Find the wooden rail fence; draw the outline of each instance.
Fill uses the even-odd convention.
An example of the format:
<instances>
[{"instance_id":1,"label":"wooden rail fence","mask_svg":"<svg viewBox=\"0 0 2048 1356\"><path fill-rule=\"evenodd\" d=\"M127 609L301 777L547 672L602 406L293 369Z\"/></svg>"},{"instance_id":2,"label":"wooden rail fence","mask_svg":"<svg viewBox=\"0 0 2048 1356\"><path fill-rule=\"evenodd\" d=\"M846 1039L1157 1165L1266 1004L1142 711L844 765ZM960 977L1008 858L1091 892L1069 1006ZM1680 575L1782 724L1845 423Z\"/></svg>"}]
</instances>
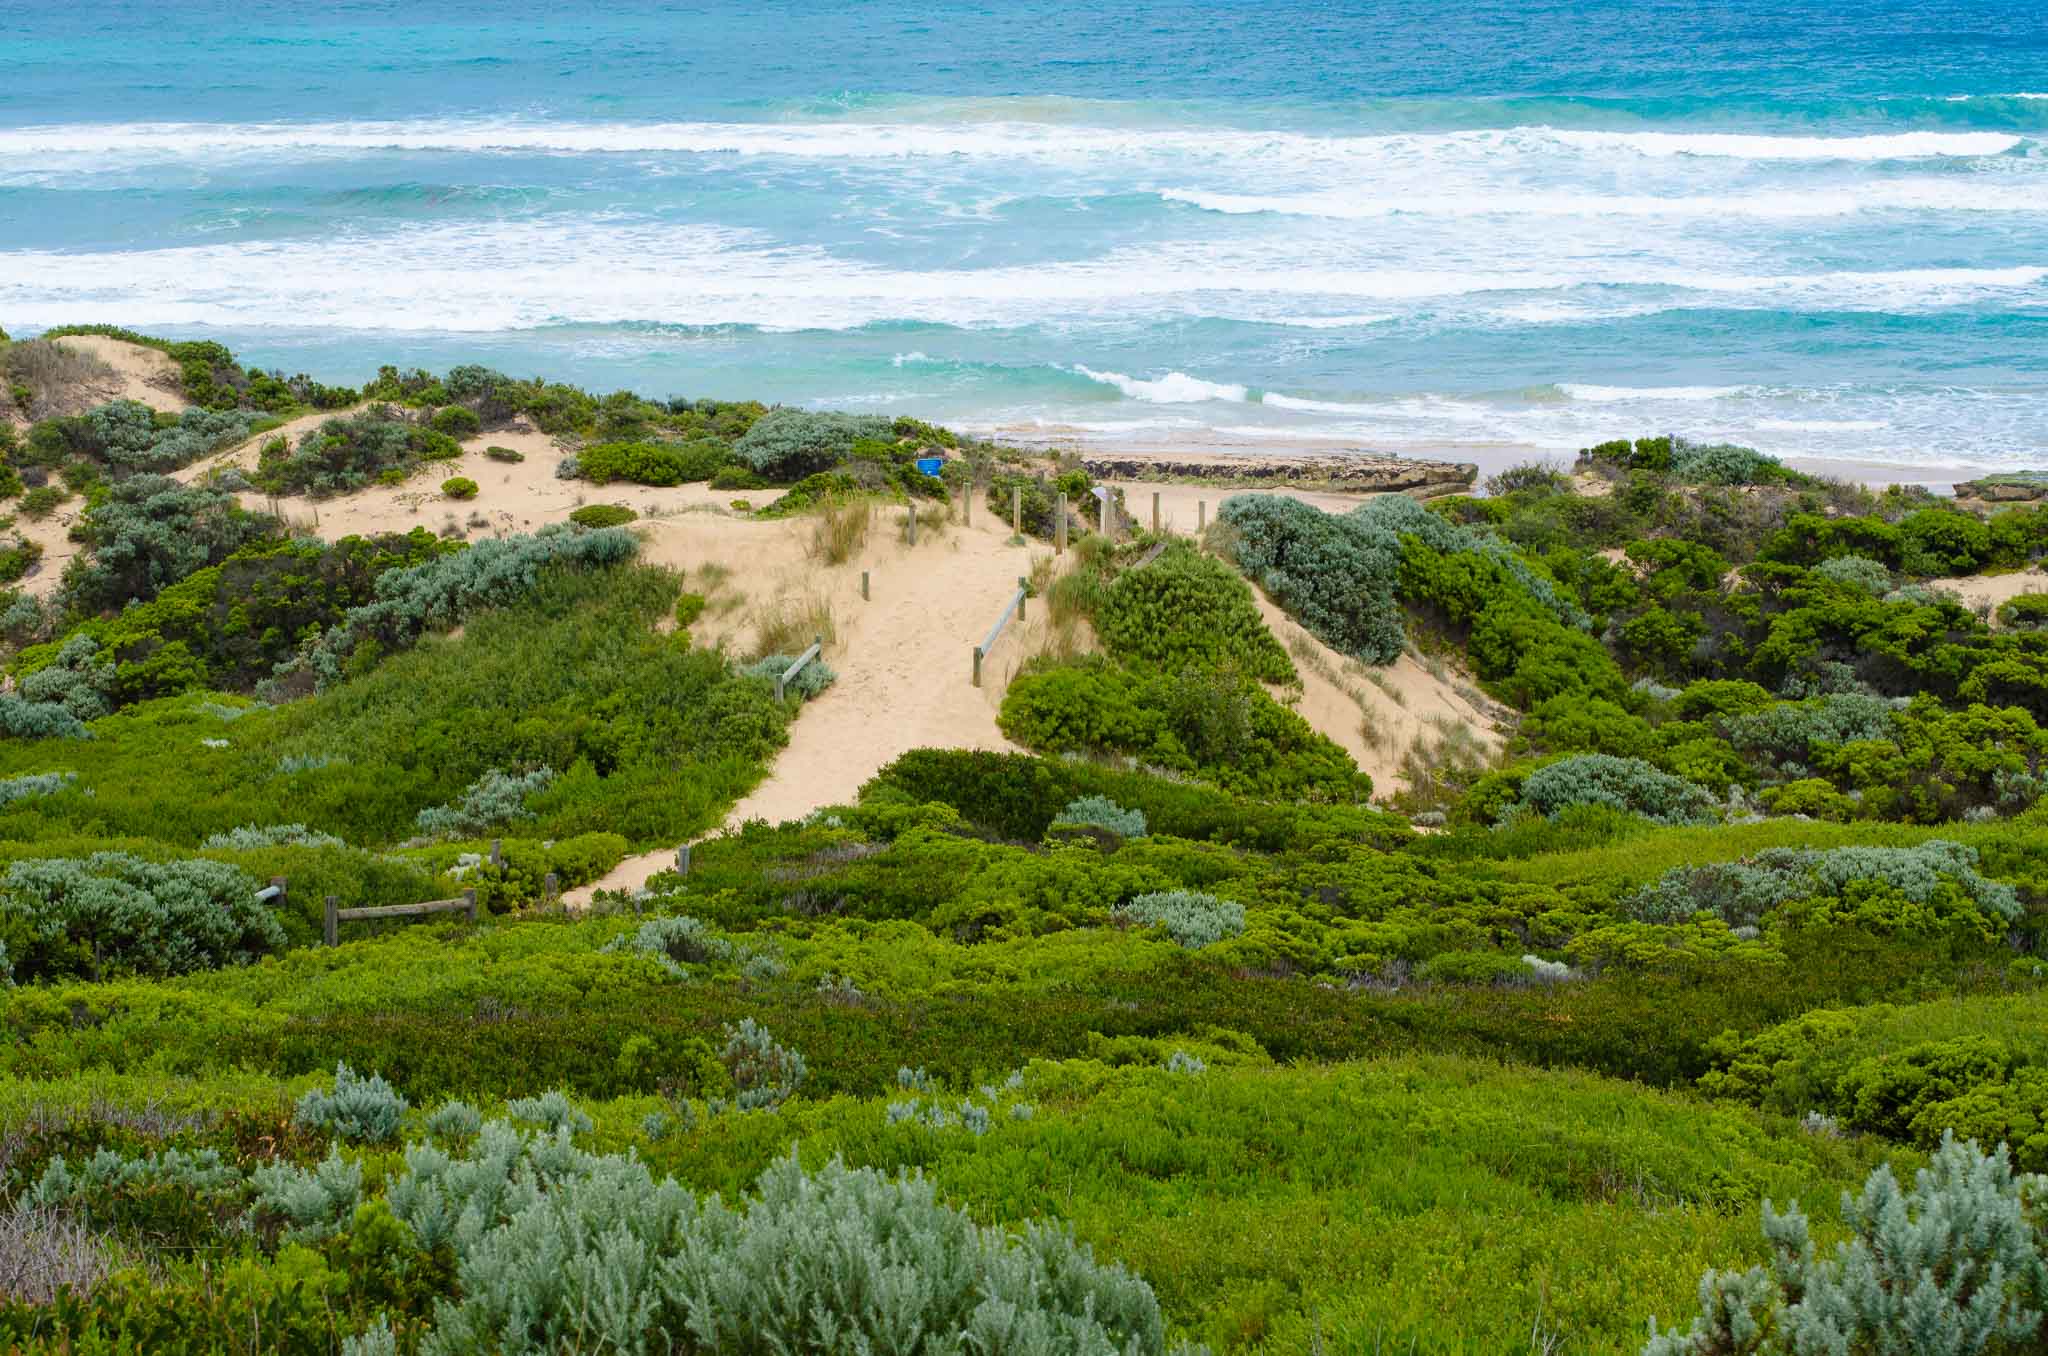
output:
<instances>
[{"instance_id":1,"label":"wooden rail fence","mask_svg":"<svg viewBox=\"0 0 2048 1356\"><path fill-rule=\"evenodd\" d=\"M983 661L996 644L1001 634L1013 615L1022 620L1025 613L1025 603L1029 590L1028 579L1019 576L1018 587L984 641L974 647L972 667L972 684L977 687L981 687Z\"/></svg>"},{"instance_id":2,"label":"wooden rail fence","mask_svg":"<svg viewBox=\"0 0 2048 1356\"><path fill-rule=\"evenodd\" d=\"M823 643L822 635L814 637L814 643L800 655L794 661L775 681L775 694L778 702L784 699L786 687L805 667L820 657ZM865 574L862 582L865 590Z\"/></svg>"}]
</instances>

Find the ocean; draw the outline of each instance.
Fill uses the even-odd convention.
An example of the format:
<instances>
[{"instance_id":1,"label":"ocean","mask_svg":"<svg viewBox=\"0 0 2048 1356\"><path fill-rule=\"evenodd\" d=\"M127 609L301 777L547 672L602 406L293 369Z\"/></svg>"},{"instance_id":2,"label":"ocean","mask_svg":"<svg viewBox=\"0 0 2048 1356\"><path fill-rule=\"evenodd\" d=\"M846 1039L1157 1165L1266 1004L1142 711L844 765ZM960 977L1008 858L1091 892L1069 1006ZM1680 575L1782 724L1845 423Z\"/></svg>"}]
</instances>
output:
<instances>
[{"instance_id":1,"label":"ocean","mask_svg":"<svg viewBox=\"0 0 2048 1356\"><path fill-rule=\"evenodd\" d=\"M1012 0L862 0L528 7L446 0L149 0L48 7L0 2L0 325L18 336L77 321L224 340L254 362L353 385L384 361L438 368L471 361L601 388L899 412L1035 438L1262 447L1318 438L1385 451L1491 446L1566 451L1603 438L1672 431L1807 458L1871 461L1924 470L2048 466L2048 9L2037 0L1435 0L1044 4Z\"/></svg>"}]
</instances>

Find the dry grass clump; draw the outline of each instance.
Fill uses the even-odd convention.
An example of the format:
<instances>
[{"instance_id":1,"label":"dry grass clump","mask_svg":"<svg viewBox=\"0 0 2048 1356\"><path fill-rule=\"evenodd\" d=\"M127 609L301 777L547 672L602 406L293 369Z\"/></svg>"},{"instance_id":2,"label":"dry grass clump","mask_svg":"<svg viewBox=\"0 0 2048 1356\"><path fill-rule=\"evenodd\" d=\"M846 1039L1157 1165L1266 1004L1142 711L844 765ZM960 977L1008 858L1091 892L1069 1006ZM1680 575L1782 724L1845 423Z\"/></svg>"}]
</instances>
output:
<instances>
[{"instance_id":1,"label":"dry grass clump","mask_svg":"<svg viewBox=\"0 0 2048 1356\"><path fill-rule=\"evenodd\" d=\"M1446 809L1463 795L1464 791L1492 766L1493 756L1471 725L1437 714L1427 719L1432 731L1418 735L1401 758L1400 772L1409 789L1395 800L1406 812Z\"/></svg>"},{"instance_id":2,"label":"dry grass clump","mask_svg":"<svg viewBox=\"0 0 2048 1356\"><path fill-rule=\"evenodd\" d=\"M756 660L772 654L799 654L821 635L828 644L837 639L831 603L822 593L812 593L784 595L762 606L754 615L755 638L749 657Z\"/></svg>"},{"instance_id":3,"label":"dry grass clump","mask_svg":"<svg viewBox=\"0 0 2048 1356\"><path fill-rule=\"evenodd\" d=\"M119 380L113 368L97 356L50 340L34 339L11 343L0 351L0 369L7 398L23 417L32 420L81 413L102 401Z\"/></svg>"},{"instance_id":4,"label":"dry grass clump","mask_svg":"<svg viewBox=\"0 0 2048 1356\"><path fill-rule=\"evenodd\" d=\"M106 1240L72 1217L59 1212L18 1205L0 1216L0 1301L41 1305L50 1303L61 1288L80 1296L87 1294L112 1269Z\"/></svg>"},{"instance_id":5,"label":"dry grass clump","mask_svg":"<svg viewBox=\"0 0 2048 1356\"><path fill-rule=\"evenodd\" d=\"M811 558L833 566L846 564L866 545L872 514L872 504L867 500L836 506L827 506L817 516L813 525L808 552Z\"/></svg>"}]
</instances>

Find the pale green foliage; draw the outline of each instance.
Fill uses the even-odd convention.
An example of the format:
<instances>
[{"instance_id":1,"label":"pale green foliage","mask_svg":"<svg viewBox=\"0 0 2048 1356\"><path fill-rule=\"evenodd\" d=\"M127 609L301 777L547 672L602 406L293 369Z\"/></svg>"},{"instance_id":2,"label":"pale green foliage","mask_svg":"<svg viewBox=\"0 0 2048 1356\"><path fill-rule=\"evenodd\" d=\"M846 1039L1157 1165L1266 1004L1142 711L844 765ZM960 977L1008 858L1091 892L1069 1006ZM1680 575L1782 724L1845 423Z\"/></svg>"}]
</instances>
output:
<instances>
[{"instance_id":1,"label":"pale green foliage","mask_svg":"<svg viewBox=\"0 0 2048 1356\"><path fill-rule=\"evenodd\" d=\"M1064 807L1055 824L1090 825L1107 829L1124 838L1139 838L1147 835L1147 821L1142 809L1126 809L1104 796L1092 795L1073 800Z\"/></svg>"},{"instance_id":2,"label":"pale green foliage","mask_svg":"<svg viewBox=\"0 0 2048 1356\"><path fill-rule=\"evenodd\" d=\"M2048 1201L2048 1179L2015 1177L2003 1146L1988 1154L1949 1135L1909 1191L1901 1188L1888 1165L1873 1171L1859 1199L1843 1196L1843 1217L1853 1236L1826 1259L1818 1257L1805 1217L1795 1205L1781 1215L1765 1201L1762 1229L1774 1252L1768 1268L1706 1273L1700 1284L1702 1312L1687 1332L1659 1333L1653 1319L1645 1356L1969 1356L1973 1353L2038 1350L2048 1289L2048 1266L2043 1260L2040 1211Z\"/></svg>"},{"instance_id":3,"label":"pale green foliage","mask_svg":"<svg viewBox=\"0 0 2048 1356\"><path fill-rule=\"evenodd\" d=\"M726 1043L720 1055L737 1091L735 1104L741 1111L776 1107L796 1093L807 1077L807 1067L801 1053L776 1043L768 1030L750 1018L743 1018L737 1027L725 1027Z\"/></svg>"},{"instance_id":4,"label":"pale green foliage","mask_svg":"<svg viewBox=\"0 0 2048 1356\"><path fill-rule=\"evenodd\" d=\"M1150 1356L1167 1351L1161 1313L1149 1286L1120 1267L1100 1265L1064 1231L1031 1224L1019 1238L983 1227L942 1203L920 1175L897 1179L834 1162L807 1174L793 1154L767 1169L743 1210L697 1198L671 1179L655 1180L640 1160L581 1152L563 1135L530 1135L493 1123L461 1160L423 1146L407 1151L409 1172L390 1189L389 1203L424 1248L448 1242L456 1254L459 1300L436 1302L435 1325L420 1347L429 1356L491 1351L513 1356L566 1350L661 1351L676 1344L736 1356L863 1351L878 1356Z\"/></svg>"},{"instance_id":5,"label":"pale green foliage","mask_svg":"<svg viewBox=\"0 0 2048 1356\"><path fill-rule=\"evenodd\" d=\"M362 1166L341 1157L338 1145L331 1145L328 1156L313 1168L304 1169L288 1163L275 1163L259 1167L249 1175L258 1208L287 1221L286 1241L317 1243L345 1229L362 1197Z\"/></svg>"},{"instance_id":6,"label":"pale green foliage","mask_svg":"<svg viewBox=\"0 0 2048 1356\"><path fill-rule=\"evenodd\" d=\"M86 942L97 973L169 975L244 963L284 947L286 935L271 913L254 899L255 883L243 872L227 864L197 859L155 864L125 853L99 853L84 859L54 858L17 860L0 879L0 916L17 942L16 979L58 977L77 965L74 943Z\"/></svg>"},{"instance_id":7,"label":"pale green foliage","mask_svg":"<svg viewBox=\"0 0 2048 1356\"><path fill-rule=\"evenodd\" d=\"M736 458L754 471L773 480L793 480L832 468L849 454L855 442L862 439L894 439L894 421L889 417L808 412L778 407L759 418L732 448Z\"/></svg>"},{"instance_id":8,"label":"pale green foliage","mask_svg":"<svg viewBox=\"0 0 2048 1356\"><path fill-rule=\"evenodd\" d=\"M589 1116L570 1102L561 1090L551 1090L542 1096L511 1100L507 1105L507 1114L512 1120L535 1123L551 1134L565 1129L572 1134L589 1132L595 1125Z\"/></svg>"},{"instance_id":9,"label":"pale green foliage","mask_svg":"<svg viewBox=\"0 0 2048 1356\"><path fill-rule=\"evenodd\" d=\"M99 644L89 636L77 633L66 640L50 663L23 677L18 687L21 700L30 703L56 703L80 721L91 720L106 715L114 708L115 665L99 662Z\"/></svg>"},{"instance_id":10,"label":"pale green foliage","mask_svg":"<svg viewBox=\"0 0 2048 1356\"><path fill-rule=\"evenodd\" d=\"M259 826L243 825L228 831L211 835L201 844L204 849L236 850L252 850L276 846L333 847L345 846L342 839L297 823Z\"/></svg>"},{"instance_id":11,"label":"pale green foliage","mask_svg":"<svg viewBox=\"0 0 2048 1356\"><path fill-rule=\"evenodd\" d=\"M689 978L689 973L683 966L711 961L730 961L734 955L733 943L714 933L695 917L686 914L646 919L633 933L614 938L604 949L608 952L631 950L650 955L678 978Z\"/></svg>"},{"instance_id":12,"label":"pale green foliage","mask_svg":"<svg viewBox=\"0 0 2048 1356\"><path fill-rule=\"evenodd\" d=\"M1177 890L1142 894L1113 909L1113 915L1118 921L1147 926L1162 926L1176 943L1191 950L1242 934L1245 922L1244 905L1200 892Z\"/></svg>"},{"instance_id":13,"label":"pale green foliage","mask_svg":"<svg viewBox=\"0 0 2048 1356\"><path fill-rule=\"evenodd\" d=\"M240 1185L240 1173L211 1148L187 1152L174 1148L133 1158L103 1147L73 1171L63 1156L53 1158L27 1194L31 1203L47 1207L66 1205L83 1198L139 1187L167 1187L195 1195L210 1195Z\"/></svg>"},{"instance_id":14,"label":"pale green foliage","mask_svg":"<svg viewBox=\"0 0 2048 1356\"><path fill-rule=\"evenodd\" d=\"M1770 483L1787 479L1787 473L1781 462L1754 449L1732 444L1704 444L1692 442L1682 437L1673 437L1670 470L1672 477L1687 484L1750 485Z\"/></svg>"},{"instance_id":15,"label":"pale green foliage","mask_svg":"<svg viewBox=\"0 0 2048 1356\"><path fill-rule=\"evenodd\" d=\"M1651 922L1677 922L1704 910L1715 913L1731 926L1755 926L1765 915L1789 901L1819 896L1839 896L1853 882L1882 882L1916 903L1927 904L1945 883L1958 887L1984 914L2007 924L2019 918L2021 907L2015 886L1980 875L1976 848L1949 840L1933 839L1913 846L1895 848L1852 846L1821 850L1778 848L1738 861L1674 868L1621 903L1634 917Z\"/></svg>"},{"instance_id":16,"label":"pale green foliage","mask_svg":"<svg viewBox=\"0 0 2048 1356\"><path fill-rule=\"evenodd\" d=\"M295 1121L306 1129L355 1142L382 1143L395 1139L408 1101L375 1072L366 1078L355 1074L345 1062L336 1065L335 1086L331 1093L315 1089L302 1096L295 1109Z\"/></svg>"},{"instance_id":17,"label":"pale green foliage","mask_svg":"<svg viewBox=\"0 0 2048 1356\"><path fill-rule=\"evenodd\" d=\"M1704 823L1712 818L1714 803L1711 796L1697 784L1661 771L1640 758L1623 758L1602 754L1584 754L1565 758L1537 769L1525 779L1518 808L1548 818L1573 805L1602 805L1668 824Z\"/></svg>"},{"instance_id":18,"label":"pale green foliage","mask_svg":"<svg viewBox=\"0 0 2048 1356\"><path fill-rule=\"evenodd\" d=\"M439 1139L463 1139L478 1133L483 1123L480 1113L474 1108L459 1100L452 1100L437 1108L426 1121L426 1128L429 1134Z\"/></svg>"},{"instance_id":19,"label":"pale green foliage","mask_svg":"<svg viewBox=\"0 0 2048 1356\"><path fill-rule=\"evenodd\" d=\"M76 784L77 776L75 772L64 771L33 774L26 774L0 780L0 806L8 805L20 800L53 794Z\"/></svg>"},{"instance_id":20,"label":"pale green foliage","mask_svg":"<svg viewBox=\"0 0 2048 1356\"><path fill-rule=\"evenodd\" d=\"M836 672L818 658L814 658L786 685L785 692L806 699L819 695L836 681ZM772 654L743 667L740 671L743 675L772 682L786 672L796 659L793 655Z\"/></svg>"},{"instance_id":21,"label":"pale green foliage","mask_svg":"<svg viewBox=\"0 0 2048 1356\"><path fill-rule=\"evenodd\" d=\"M1754 712L1725 719L1727 739L1743 754L1766 754L1778 767L1802 769L1811 762L1817 746L1834 746L1856 741L1892 739L1894 732L1894 710L1886 699L1852 691L1815 697L1804 701L1779 703Z\"/></svg>"},{"instance_id":22,"label":"pale green foliage","mask_svg":"<svg viewBox=\"0 0 2048 1356\"><path fill-rule=\"evenodd\" d=\"M556 776L552 768L542 767L523 774L511 774L495 768L486 771L466 789L457 804L432 807L417 812L416 825L422 834L441 837L473 837L515 820L533 817L524 802L550 785Z\"/></svg>"},{"instance_id":23,"label":"pale green foliage","mask_svg":"<svg viewBox=\"0 0 2048 1356\"><path fill-rule=\"evenodd\" d=\"M1173 1051L1166 1063L1165 1068L1170 1072L1187 1075L1197 1075L1207 1072L1208 1066L1206 1062L1186 1051L1177 1049Z\"/></svg>"},{"instance_id":24,"label":"pale green foliage","mask_svg":"<svg viewBox=\"0 0 2048 1356\"><path fill-rule=\"evenodd\" d=\"M1870 558L1856 555L1844 555L1823 560L1812 568L1812 573L1823 578L1846 585L1873 596L1883 596L1892 589L1892 580L1889 570L1881 563Z\"/></svg>"},{"instance_id":25,"label":"pale green foliage","mask_svg":"<svg viewBox=\"0 0 2048 1356\"><path fill-rule=\"evenodd\" d=\"M159 428L154 410L138 401L119 400L94 408L84 416L102 456L112 466L121 470L161 473L176 470L246 435L251 417L244 411L215 411L194 407L183 412L173 424Z\"/></svg>"},{"instance_id":26,"label":"pale green foliage","mask_svg":"<svg viewBox=\"0 0 2048 1356\"><path fill-rule=\"evenodd\" d=\"M83 739L92 737L90 730L60 702L29 702L14 693L0 694L0 736L24 739L72 738Z\"/></svg>"},{"instance_id":27,"label":"pale green foliage","mask_svg":"<svg viewBox=\"0 0 2048 1356\"><path fill-rule=\"evenodd\" d=\"M623 529L586 530L552 525L531 535L488 539L420 565L387 571L376 579L376 600L351 610L321 638L305 660L322 688L342 678L344 662L364 641L374 639L388 649L408 647L421 633L454 626L476 610L513 601L534 589L543 570L551 568L599 568L628 561L638 549L637 539Z\"/></svg>"},{"instance_id":28,"label":"pale green foliage","mask_svg":"<svg viewBox=\"0 0 2048 1356\"><path fill-rule=\"evenodd\" d=\"M1404 495L1383 495L1342 516L1327 514L1288 496L1238 495L1223 501L1218 519L1233 532L1231 551L1240 569L1327 644L1374 664L1390 664L1401 654L1406 638L1398 596L1405 538L1443 553L1472 553L1487 557L1526 591L1537 606L1564 625L1583 630L1590 624L1586 614L1547 577L1532 569L1510 545L1493 536L1455 525Z\"/></svg>"}]
</instances>

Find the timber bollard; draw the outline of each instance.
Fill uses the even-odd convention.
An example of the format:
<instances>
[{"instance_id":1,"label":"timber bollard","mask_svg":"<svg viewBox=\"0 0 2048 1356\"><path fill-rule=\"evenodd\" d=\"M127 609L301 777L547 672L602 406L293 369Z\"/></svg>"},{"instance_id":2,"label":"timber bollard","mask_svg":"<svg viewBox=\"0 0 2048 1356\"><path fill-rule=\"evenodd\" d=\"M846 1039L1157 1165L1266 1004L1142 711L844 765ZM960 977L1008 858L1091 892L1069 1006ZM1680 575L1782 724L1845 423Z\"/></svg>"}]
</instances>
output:
<instances>
[{"instance_id":1,"label":"timber bollard","mask_svg":"<svg viewBox=\"0 0 2048 1356\"><path fill-rule=\"evenodd\" d=\"M1012 484L1012 505L1013 535L1022 536L1021 527L1021 486Z\"/></svg>"},{"instance_id":2,"label":"timber bollard","mask_svg":"<svg viewBox=\"0 0 2048 1356\"><path fill-rule=\"evenodd\" d=\"M676 869L679 874L685 876L689 875L691 864L692 845L686 843L678 848L676 855Z\"/></svg>"},{"instance_id":3,"label":"timber bollard","mask_svg":"<svg viewBox=\"0 0 2048 1356\"><path fill-rule=\"evenodd\" d=\"M468 921L474 925L478 920L478 911L477 892L473 887L465 890L463 896L467 906L466 912Z\"/></svg>"},{"instance_id":4,"label":"timber bollard","mask_svg":"<svg viewBox=\"0 0 2048 1356\"><path fill-rule=\"evenodd\" d=\"M1152 531L1155 535L1159 533L1161 526L1161 493L1155 490L1152 494L1152 506L1151 519Z\"/></svg>"},{"instance_id":5,"label":"timber bollard","mask_svg":"<svg viewBox=\"0 0 2048 1356\"><path fill-rule=\"evenodd\" d=\"M1099 530L1102 535L1113 541L1110 532L1110 509L1111 495L1105 491L1100 497Z\"/></svg>"},{"instance_id":6,"label":"timber bollard","mask_svg":"<svg viewBox=\"0 0 2048 1356\"><path fill-rule=\"evenodd\" d=\"M1206 500L1199 500L1198 505L1198 536L1206 531Z\"/></svg>"},{"instance_id":7,"label":"timber bollard","mask_svg":"<svg viewBox=\"0 0 2048 1356\"><path fill-rule=\"evenodd\" d=\"M338 897L330 894L325 896L324 904L323 937L325 945L332 947L338 945Z\"/></svg>"},{"instance_id":8,"label":"timber bollard","mask_svg":"<svg viewBox=\"0 0 2048 1356\"><path fill-rule=\"evenodd\" d=\"M497 868L501 868L505 865L502 850L502 839L493 838L489 858L490 865Z\"/></svg>"},{"instance_id":9,"label":"timber bollard","mask_svg":"<svg viewBox=\"0 0 2048 1356\"><path fill-rule=\"evenodd\" d=\"M977 688L981 687L982 667L984 655L982 647L978 644L973 647L972 658L972 685Z\"/></svg>"},{"instance_id":10,"label":"timber bollard","mask_svg":"<svg viewBox=\"0 0 2048 1356\"><path fill-rule=\"evenodd\" d=\"M553 907L559 904L561 891L557 873L549 872L544 875L542 886L544 903L549 907Z\"/></svg>"},{"instance_id":11,"label":"timber bollard","mask_svg":"<svg viewBox=\"0 0 2048 1356\"><path fill-rule=\"evenodd\" d=\"M1061 493L1057 497L1055 544L1056 554L1063 554L1066 548L1068 531L1067 518L1067 502L1065 494Z\"/></svg>"},{"instance_id":12,"label":"timber bollard","mask_svg":"<svg viewBox=\"0 0 2048 1356\"><path fill-rule=\"evenodd\" d=\"M869 571L863 570L861 574L861 594L864 601L869 601L871 596L870 592Z\"/></svg>"},{"instance_id":13,"label":"timber bollard","mask_svg":"<svg viewBox=\"0 0 2048 1356\"><path fill-rule=\"evenodd\" d=\"M1029 588L1029 583L1027 577L1019 577L1017 582L1019 586L1019 596L1017 608L1017 619L1021 622L1025 620Z\"/></svg>"},{"instance_id":14,"label":"timber bollard","mask_svg":"<svg viewBox=\"0 0 2048 1356\"><path fill-rule=\"evenodd\" d=\"M908 506L908 518L907 522L908 544L913 547L917 544L917 506L913 497Z\"/></svg>"}]
</instances>

